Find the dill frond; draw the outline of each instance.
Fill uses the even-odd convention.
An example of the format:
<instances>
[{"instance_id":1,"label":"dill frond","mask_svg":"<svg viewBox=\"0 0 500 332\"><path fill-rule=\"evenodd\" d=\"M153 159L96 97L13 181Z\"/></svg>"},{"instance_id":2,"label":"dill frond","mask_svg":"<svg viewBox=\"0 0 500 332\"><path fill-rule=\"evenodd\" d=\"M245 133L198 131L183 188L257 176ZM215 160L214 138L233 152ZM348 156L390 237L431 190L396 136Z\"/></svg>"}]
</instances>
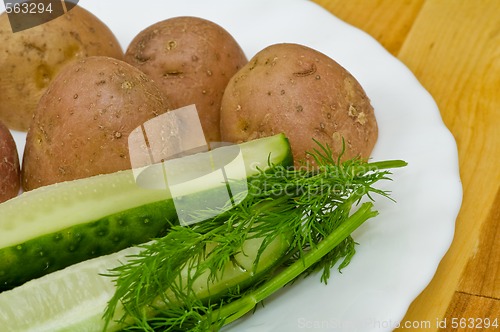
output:
<instances>
[{"instance_id":1,"label":"dill frond","mask_svg":"<svg viewBox=\"0 0 500 332\"><path fill-rule=\"evenodd\" d=\"M215 330L255 307L254 300L273 292L301 275L306 276L317 270L322 270L321 281L327 283L332 268L340 261L339 269L346 268L355 253L355 243L350 234L358 225L377 214L371 208L371 203L353 213L353 207L359 204L364 196L372 200L374 193L389 198L389 193L372 187L377 181L390 179L391 172L387 169L406 165L401 161L391 161L368 163L357 158L342 162L333 158L331 149L317 142L318 147L310 153L318 167L311 169L302 168L292 169L277 164L248 179L248 193L237 205L205 221L187 226L174 226L166 236L144 246L144 250L129 262L111 271L110 275L116 283L116 293L109 303L105 316L109 321L119 303L125 310L124 321L134 321L129 330L153 331L160 328L165 331L190 331ZM280 237L287 238L288 247L275 267L243 289L239 287L227 289L226 295L199 299L196 283L203 279L207 289L222 279L228 266L238 266L237 255L243 254L246 241L259 238L260 246L253 259L253 266L256 270L260 260L267 247ZM207 215L213 215L213 211L207 211Z\"/></svg>"}]
</instances>

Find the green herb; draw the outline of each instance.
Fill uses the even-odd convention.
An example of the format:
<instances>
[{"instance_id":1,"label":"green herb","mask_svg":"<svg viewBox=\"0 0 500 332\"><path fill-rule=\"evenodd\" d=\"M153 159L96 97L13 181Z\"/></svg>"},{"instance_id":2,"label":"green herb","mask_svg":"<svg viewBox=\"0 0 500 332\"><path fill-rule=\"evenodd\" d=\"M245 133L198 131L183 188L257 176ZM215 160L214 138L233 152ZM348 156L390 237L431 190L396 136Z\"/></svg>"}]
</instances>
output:
<instances>
[{"instance_id":1,"label":"green herb","mask_svg":"<svg viewBox=\"0 0 500 332\"><path fill-rule=\"evenodd\" d=\"M302 167L291 169L278 165L249 179L247 195L239 205L211 219L189 226L173 226L167 235L145 246L143 251L126 264L112 271L109 275L115 278L116 292L109 304L104 317L108 320L112 319L116 306L122 305L126 313L122 321L129 325L128 330L201 331L216 330L253 310L257 304L273 293L302 275L306 276L317 269L322 270L321 280L326 283L330 276L331 269L342 259L339 270L348 264L355 252L355 243L350 234L366 220L377 215L373 208L373 193L389 198L389 193L372 187L374 183L383 179L389 180L390 168L403 167L406 163L398 160L368 163L358 159L342 162L331 157L333 151L318 143L318 148L310 154L318 166L313 169ZM252 265L256 271L260 259L271 243L281 238L287 239L287 248L273 266L249 284L242 284L226 290L225 294L206 298L199 298L195 284L197 280L204 279L208 288L222 279L228 264L239 264L234 258L239 254L247 241L258 239L260 244ZM360 204L364 197L369 201Z\"/></svg>"}]
</instances>

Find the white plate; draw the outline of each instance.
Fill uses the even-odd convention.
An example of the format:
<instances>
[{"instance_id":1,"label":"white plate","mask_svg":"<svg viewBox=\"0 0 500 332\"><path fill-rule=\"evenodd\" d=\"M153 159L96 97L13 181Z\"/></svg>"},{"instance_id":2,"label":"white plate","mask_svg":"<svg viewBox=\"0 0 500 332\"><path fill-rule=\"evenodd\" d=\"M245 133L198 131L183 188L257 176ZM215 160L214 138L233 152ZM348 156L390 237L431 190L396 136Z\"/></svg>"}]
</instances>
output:
<instances>
[{"instance_id":1,"label":"white plate","mask_svg":"<svg viewBox=\"0 0 500 332\"><path fill-rule=\"evenodd\" d=\"M354 235L359 244L355 257L342 274L334 273L327 286L319 282L319 275L313 275L286 288L265 302L266 307L228 327L227 331L300 331L310 329L316 331L389 331L401 320L410 304L432 278L439 262L451 243L455 221L461 202L462 189L459 176L456 145L452 136L444 125L434 101L409 70L368 35L346 24L312 2L301 0L281 0L277 1L253 0L226 1L222 0L143 1L115 0L98 1L82 0L80 5L90 10L108 25L117 36L124 49L137 33L151 24L169 17L183 15L198 16L214 21L228 30L242 46L249 58L268 45L281 42L296 42L312 47L330 56L346 68L358 79L372 101L379 124L379 138L373 153L373 160L404 159L409 163L408 167L396 171L391 182L384 183L382 188L391 190L398 204L380 198L375 204L381 215L361 227ZM24 145L24 135L15 132L15 138L21 151Z\"/></svg>"}]
</instances>

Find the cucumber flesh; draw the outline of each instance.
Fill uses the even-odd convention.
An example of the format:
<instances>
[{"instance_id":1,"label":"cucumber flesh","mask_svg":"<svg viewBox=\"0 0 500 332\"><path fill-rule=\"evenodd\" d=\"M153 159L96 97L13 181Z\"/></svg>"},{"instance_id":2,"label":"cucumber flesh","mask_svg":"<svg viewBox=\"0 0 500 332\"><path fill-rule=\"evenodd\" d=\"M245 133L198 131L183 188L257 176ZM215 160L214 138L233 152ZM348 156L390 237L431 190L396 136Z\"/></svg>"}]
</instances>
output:
<instances>
[{"instance_id":1,"label":"cucumber flesh","mask_svg":"<svg viewBox=\"0 0 500 332\"><path fill-rule=\"evenodd\" d=\"M234 147L223 147L204 153L172 160L137 170L130 170L47 186L23 194L0 205L0 292L17 286L26 281L86 259L118 251L123 248L145 242L164 233L169 226L181 217L186 223L200 221L193 218L193 209L210 207L219 202L213 201L227 193L227 185L234 175L241 180L241 175L249 177L269 167L269 161L273 164L292 165L292 157L288 141L283 134L243 143L238 145L241 164L230 163L235 159ZM227 162L225 173L228 178L221 177L220 162Z\"/></svg>"},{"instance_id":2,"label":"cucumber flesh","mask_svg":"<svg viewBox=\"0 0 500 332\"><path fill-rule=\"evenodd\" d=\"M118 266L120 261L126 261L126 257L139 252L138 247L131 247L109 255L102 256L79 263L30 281L16 288L0 293L0 324L4 331L18 332L23 331L27 332L72 331L102 331L103 327L102 316L107 302L114 293L114 285L111 278L102 276L101 273L106 273L108 269ZM116 330L116 324L112 324L111 328Z\"/></svg>"},{"instance_id":3,"label":"cucumber flesh","mask_svg":"<svg viewBox=\"0 0 500 332\"><path fill-rule=\"evenodd\" d=\"M42 332L59 332L102 331L104 327L103 313L108 302L114 294L115 288L112 278L101 275L127 261L128 257L138 254L142 250L137 247L130 247L119 252L85 261L28 282L21 286L0 294L0 325L4 331ZM246 287L254 281L260 278L276 266L286 251L289 244L285 236L280 236L268 245L261 255L255 270L253 264L261 243L260 239L252 239L244 243L244 254L239 254L234 257L238 260L237 266L231 261L226 264L223 274L214 281L208 282L207 275L200 276L192 286L196 291L195 296L205 302L216 299L228 294L228 290L234 287ZM123 308L118 306L114 316L114 320L108 325L107 331L116 331L124 328L124 324L117 322L123 314Z\"/></svg>"}]
</instances>

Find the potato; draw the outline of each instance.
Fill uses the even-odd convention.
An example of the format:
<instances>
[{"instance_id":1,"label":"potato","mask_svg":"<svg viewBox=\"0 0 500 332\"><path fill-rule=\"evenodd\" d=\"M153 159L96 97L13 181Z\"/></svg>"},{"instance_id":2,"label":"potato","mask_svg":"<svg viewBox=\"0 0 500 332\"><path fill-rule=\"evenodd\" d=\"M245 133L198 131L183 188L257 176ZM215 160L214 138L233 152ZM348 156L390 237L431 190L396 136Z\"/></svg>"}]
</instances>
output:
<instances>
[{"instance_id":1,"label":"potato","mask_svg":"<svg viewBox=\"0 0 500 332\"><path fill-rule=\"evenodd\" d=\"M0 203L14 197L19 193L20 185L20 168L18 155L16 145L10 132L6 126L0 121Z\"/></svg>"},{"instance_id":2,"label":"potato","mask_svg":"<svg viewBox=\"0 0 500 332\"><path fill-rule=\"evenodd\" d=\"M95 56L74 62L65 67L52 81L39 103L27 135L22 171L23 189L28 190L54 183L108 173L131 168L128 146L128 137L132 130L149 120L169 110L170 106L154 82L138 69L122 61L107 57Z\"/></svg>"},{"instance_id":3,"label":"potato","mask_svg":"<svg viewBox=\"0 0 500 332\"><path fill-rule=\"evenodd\" d=\"M24 131L28 129L33 113L40 98L49 83L65 64L71 61L94 55L103 55L123 59L123 52L116 38L104 23L83 8L77 6L66 14L44 24L25 30L13 33L6 12L0 16L0 118L9 128Z\"/></svg>"},{"instance_id":4,"label":"potato","mask_svg":"<svg viewBox=\"0 0 500 332\"><path fill-rule=\"evenodd\" d=\"M341 151L343 137L346 145L344 159L359 156L365 159L369 157L377 139L378 131L374 112L369 99L358 81L345 69L326 55L303 45L285 43L270 45L258 53L230 80L223 97L221 109L221 129L223 141L236 142L246 141L283 132L287 135L290 141L296 166L303 163L314 165L314 161L306 152L318 147L313 138L324 145L328 144L333 149L335 159Z\"/></svg>"},{"instance_id":5,"label":"potato","mask_svg":"<svg viewBox=\"0 0 500 332\"><path fill-rule=\"evenodd\" d=\"M175 17L157 23L140 32L132 41L125 53L125 61L137 67L158 83L161 89L172 103L174 108L178 108L192 104L196 105L200 119L207 141L220 141L220 106L223 93L226 86L230 79L241 67L247 63L247 59L241 48L232 36L220 26L210 21L195 17Z\"/></svg>"}]
</instances>

